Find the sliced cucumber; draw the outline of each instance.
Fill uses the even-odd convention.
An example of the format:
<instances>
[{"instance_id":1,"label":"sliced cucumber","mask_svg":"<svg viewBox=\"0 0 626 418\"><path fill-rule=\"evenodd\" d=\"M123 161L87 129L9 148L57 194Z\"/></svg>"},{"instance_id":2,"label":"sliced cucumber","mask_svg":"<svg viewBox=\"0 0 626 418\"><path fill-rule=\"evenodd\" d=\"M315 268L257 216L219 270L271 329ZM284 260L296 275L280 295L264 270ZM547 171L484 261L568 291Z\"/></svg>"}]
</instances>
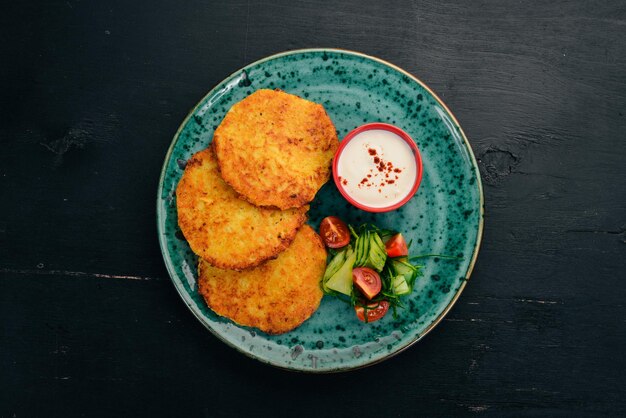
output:
<instances>
[{"instance_id":1,"label":"sliced cucumber","mask_svg":"<svg viewBox=\"0 0 626 418\"><path fill-rule=\"evenodd\" d=\"M337 253L331 260L328 264L325 271L323 278L324 285L328 279L344 264L346 258L347 252L347 248Z\"/></svg>"},{"instance_id":2,"label":"sliced cucumber","mask_svg":"<svg viewBox=\"0 0 626 418\"><path fill-rule=\"evenodd\" d=\"M394 293L398 296L409 294L411 291L411 289L407 282L406 278L402 275L398 275L392 278L392 288Z\"/></svg>"},{"instance_id":3,"label":"sliced cucumber","mask_svg":"<svg viewBox=\"0 0 626 418\"><path fill-rule=\"evenodd\" d=\"M350 296L352 293L353 284L352 271L356 257L356 252L352 251L352 249L348 249L344 263L326 282L324 288L328 289Z\"/></svg>"},{"instance_id":4,"label":"sliced cucumber","mask_svg":"<svg viewBox=\"0 0 626 418\"><path fill-rule=\"evenodd\" d=\"M368 261L370 248L369 233L369 231L365 231L361 236L363 240L363 250L362 257L359 264L361 266L366 266Z\"/></svg>"},{"instance_id":5,"label":"sliced cucumber","mask_svg":"<svg viewBox=\"0 0 626 418\"><path fill-rule=\"evenodd\" d=\"M379 249L381 251L385 253L386 254L385 246L381 238L378 233L373 233L372 236L373 240Z\"/></svg>"},{"instance_id":6,"label":"sliced cucumber","mask_svg":"<svg viewBox=\"0 0 626 418\"><path fill-rule=\"evenodd\" d=\"M356 241L355 245L356 251L356 260L355 265L359 266L359 264L363 258L364 248L364 240L362 236L359 236Z\"/></svg>"},{"instance_id":7,"label":"sliced cucumber","mask_svg":"<svg viewBox=\"0 0 626 418\"><path fill-rule=\"evenodd\" d=\"M404 276L405 279L410 289L412 289L416 279L421 274L419 266L413 265L404 259L399 258L397 259L392 259L391 264L394 274Z\"/></svg>"},{"instance_id":8,"label":"sliced cucumber","mask_svg":"<svg viewBox=\"0 0 626 418\"><path fill-rule=\"evenodd\" d=\"M377 232L373 232L370 236L370 250L369 257L371 266L375 269L380 272L383 268L385 264L387 257L385 247Z\"/></svg>"},{"instance_id":9,"label":"sliced cucumber","mask_svg":"<svg viewBox=\"0 0 626 418\"><path fill-rule=\"evenodd\" d=\"M384 245L377 233L365 230L362 233L357 240L356 245L356 259L355 266L360 267L369 267L381 272L385 264L387 256Z\"/></svg>"},{"instance_id":10,"label":"sliced cucumber","mask_svg":"<svg viewBox=\"0 0 626 418\"><path fill-rule=\"evenodd\" d=\"M369 253L369 243L368 232L364 231L357 240L356 249L357 247L356 254L356 259L355 266L360 267L365 266L367 262Z\"/></svg>"},{"instance_id":11,"label":"sliced cucumber","mask_svg":"<svg viewBox=\"0 0 626 418\"><path fill-rule=\"evenodd\" d=\"M403 275L407 277L410 277L415 273L416 269L414 266L407 262L396 259L393 259L391 264L396 274L401 275Z\"/></svg>"}]
</instances>

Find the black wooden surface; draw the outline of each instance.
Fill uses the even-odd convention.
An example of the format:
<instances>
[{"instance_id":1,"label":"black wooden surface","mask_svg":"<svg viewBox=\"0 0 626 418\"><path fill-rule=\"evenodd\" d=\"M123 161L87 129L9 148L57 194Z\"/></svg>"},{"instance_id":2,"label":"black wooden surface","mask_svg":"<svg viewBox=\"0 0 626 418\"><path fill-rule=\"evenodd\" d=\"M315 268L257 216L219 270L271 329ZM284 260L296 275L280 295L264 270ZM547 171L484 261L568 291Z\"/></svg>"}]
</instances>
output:
<instances>
[{"instance_id":1,"label":"black wooden surface","mask_svg":"<svg viewBox=\"0 0 626 418\"><path fill-rule=\"evenodd\" d=\"M416 1L412 2L232 1L65 1L5 2L1 12L0 79L0 417L45 416L297 416L624 416L626 412L626 307L626 4L622 1ZM277 370L247 358L218 341L189 313L170 282L158 248L154 210L159 172L172 136L189 109L217 82L244 64L276 52L303 47L337 47L361 51L393 62L424 80L445 100L463 125L481 165L486 199L486 221L482 248L471 281L454 309L430 335L409 350L377 366L339 375L304 375Z\"/></svg>"}]
</instances>

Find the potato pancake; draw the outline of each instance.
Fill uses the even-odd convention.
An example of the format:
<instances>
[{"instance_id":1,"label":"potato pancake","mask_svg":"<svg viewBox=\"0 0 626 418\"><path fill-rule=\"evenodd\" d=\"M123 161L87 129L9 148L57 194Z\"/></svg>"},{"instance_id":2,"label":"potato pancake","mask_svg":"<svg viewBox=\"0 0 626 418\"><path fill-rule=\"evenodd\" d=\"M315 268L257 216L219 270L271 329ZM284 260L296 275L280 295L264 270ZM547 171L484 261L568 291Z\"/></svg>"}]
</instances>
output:
<instances>
[{"instance_id":1,"label":"potato pancake","mask_svg":"<svg viewBox=\"0 0 626 418\"><path fill-rule=\"evenodd\" d=\"M320 187L329 179L331 161L338 146L337 133L323 106L281 91L263 89L255 92L232 107L216 130L214 136L215 149L222 177L229 184L242 196L255 205L276 207L283 209L299 207L312 201Z\"/></svg>"},{"instance_id":2,"label":"potato pancake","mask_svg":"<svg viewBox=\"0 0 626 418\"><path fill-rule=\"evenodd\" d=\"M183 175L176 189L178 220L179 225L192 250L210 264L221 268L238 270L253 267L268 259L273 258L288 247L294 238L299 227L305 222L308 206L284 211L257 207L240 198L234 190L221 179L213 150L210 148L197 153L188 161Z\"/></svg>"},{"instance_id":3,"label":"potato pancake","mask_svg":"<svg viewBox=\"0 0 626 418\"><path fill-rule=\"evenodd\" d=\"M312 315L317 309L323 295L320 286L320 280L324 273L326 265L326 250L320 238L310 226L304 225L299 230L291 246L274 260L269 261L255 268L239 272L219 269L200 259L198 267L198 284L199 290L210 308L219 315L226 317L240 325L255 327L269 334L281 334L296 328Z\"/></svg>"}]
</instances>

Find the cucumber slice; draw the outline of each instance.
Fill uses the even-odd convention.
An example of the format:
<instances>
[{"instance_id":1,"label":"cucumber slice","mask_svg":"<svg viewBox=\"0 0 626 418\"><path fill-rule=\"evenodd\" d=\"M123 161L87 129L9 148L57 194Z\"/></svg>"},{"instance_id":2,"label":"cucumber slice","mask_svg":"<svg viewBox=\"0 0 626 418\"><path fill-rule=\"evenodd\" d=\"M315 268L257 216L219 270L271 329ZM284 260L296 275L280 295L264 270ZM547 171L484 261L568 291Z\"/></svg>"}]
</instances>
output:
<instances>
[{"instance_id":1,"label":"cucumber slice","mask_svg":"<svg viewBox=\"0 0 626 418\"><path fill-rule=\"evenodd\" d=\"M418 276L421 275L420 268L419 266L415 266L408 262L403 259L393 259L391 262L392 269L396 275L403 275L405 278L410 288L412 288L415 281Z\"/></svg>"},{"instance_id":2,"label":"cucumber slice","mask_svg":"<svg viewBox=\"0 0 626 418\"><path fill-rule=\"evenodd\" d=\"M367 259L369 258L370 250L370 239L369 235L370 235L368 231L365 231L361 236L363 239L363 252L362 256L361 261L358 265L363 266L367 265Z\"/></svg>"},{"instance_id":3,"label":"cucumber slice","mask_svg":"<svg viewBox=\"0 0 626 418\"><path fill-rule=\"evenodd\" d=\"M346 257L347 253L347 249L339 252L334 256L328 264L325 271L323 278L324 285L328 279L344 264Z\"/></svg>"},{"instance_id":4,"label":"cucumber slice","mask_svg":"<svg viewBox=\"0 0 626 418\"><path fill-rule=\"evenodd\" d=\"M403 275L407 277L411 277L416 271L415 267L409 263L404 261L394 259L393 261L392 259L392 265L394 270L396 274L401 275Z\"/></svg>"},{"instance_id":5,"label":"cucumber slice","mask_svg":"<svg viewBox=\"0 0 626 418\"><path fill-rule=\"evenodd\" d=\"M343 264L328 280L325 285L325 288L350 296L352 293L353 284L352 271L356 257L356 253L348 248L346 258Z\"/></svg>"},{"instance_id":6,"label":"cucumber slice","mask_svg":"<svg viewBox=\"0 0 626 418\"><path fill-rule=\"evenodd\" d=\"M403 275L398 275L392 278L392 288L394 293L398 296L400 296L408 294L412 291L407 282L407 281Z\"/></svg>"},{"instance_id":7,"label":"cucumber slice","mask_svg":"<svg viewBox=\"0 0 626 418\"><path fill-rule=\"evenodd\" d=\"M360 267L369 267L381 272L385 264L387 256L382 241L376 232L364 230L357 240L356 247L356 259L355 266Z\"/></svg>"},{"instance_id":8,"label":"cucumber slice","mask_svg":"<svg viewBox=\"0 0 626 418\"><path fill-rule=\"evenodd\" d=\"M371 266L375 269L380 272L383 268L385 264L387 258L386 251L381 239L378 234L375 232L370 235L370 250L369 257Z\"/></svg>"},{"instance_id":9,"label":"cucumber slice","mask_svg":"<svg viewBox=\"0 0 626 418\"><path fill-rule=\"evenodd\" d=\"M358 267L362 267L367 265L369 257L370 246L369 239L369 235L368 231L364 231L360 236L358 240L359 241L357 255L355 265Z\"/></svg>"},{"instance_id":10,"label":"cucumber slice","mask_svg":"<svg viewBox=\"0 0 626 418\"><path fill-rule=\"evenodd\" d=\"M374 233L373 235L373 239L379 250L380 251L386 255L386 249L384 244L381 238L378 234L379 233Z\"/></svg>"},{"instance_id":11,"label":"cucumber slice","mask_svg":"<svg viewBox=\"0 0 626 418\"><path fill-rule=\"evenodd\" d=\"M356 260L355 265L359 266L364 256L364 241L363 236L359 236L359 237L356 242Z\"/></svg>"},{"instance_id":12,"label":"cucumber slice","mask_svg":"<svg viewBox=\"0 0 626 418\"><path fill-rule=\"evenodd\" d=\"M374 251L371 251L368 263L365 264L369 267L370 267L379 272L381 272L384 267L385 261L385 257L381 255Z\"/></svg>"}]
</instances>

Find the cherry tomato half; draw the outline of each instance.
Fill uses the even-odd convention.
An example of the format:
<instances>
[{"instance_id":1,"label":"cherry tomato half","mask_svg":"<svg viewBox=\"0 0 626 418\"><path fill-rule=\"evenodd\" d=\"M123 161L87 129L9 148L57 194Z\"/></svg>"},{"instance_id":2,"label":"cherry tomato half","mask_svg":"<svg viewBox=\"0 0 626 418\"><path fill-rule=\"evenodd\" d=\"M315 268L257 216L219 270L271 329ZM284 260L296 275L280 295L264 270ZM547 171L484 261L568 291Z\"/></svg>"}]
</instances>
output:
<instances>
[{"instance_id":1,"label":"cherry tomato half","mask_svg":"<svg viewBox=\"0 0 626 418\"><path fill-rule=\"evenodd\" d=\"M350 240L350 233L346 224L340 219L334 216L330 216L322 219L320 226L320 234L325 244L331 248L341 248L348 244Z\"/></svg>"},{"instance_id":2,"label":"cherry tomato half","mask_svg":"<svg viewBox=\"0 0 626 418\"><path fill-rule=\"evenodd\" d=\"M389 308L389 302L385 300L373 303L367 305L367 320L365 319L365 315L366 307L357 305L355 307L356 314L359 320L367 323L376 321L384 317L387 312Z\"/></svg>"},{"instance_id":3,"label":"cherry tomato half","mask_svg":"<svg viewBox=\"0 0 626 418\"><path fill-rule=\"evenodd\" d=\"M365 267L357 267L352 270L353 282L360 292L369 300L373 299L381 290L382 284L379 274L373 269Z\"/></svg>"},{"instance_id":4,"label":"cherry tomato half","mask_svg":"<svg viewBox=\"0 0 626 418\"><path fill-rule=\"evenodd\" d=\"M406 242L404 238L400 232L392 237L387 241L385 245L387 254L389 257L393 257L408 256L408 247Z\"/></svg>"}]
</instances>

